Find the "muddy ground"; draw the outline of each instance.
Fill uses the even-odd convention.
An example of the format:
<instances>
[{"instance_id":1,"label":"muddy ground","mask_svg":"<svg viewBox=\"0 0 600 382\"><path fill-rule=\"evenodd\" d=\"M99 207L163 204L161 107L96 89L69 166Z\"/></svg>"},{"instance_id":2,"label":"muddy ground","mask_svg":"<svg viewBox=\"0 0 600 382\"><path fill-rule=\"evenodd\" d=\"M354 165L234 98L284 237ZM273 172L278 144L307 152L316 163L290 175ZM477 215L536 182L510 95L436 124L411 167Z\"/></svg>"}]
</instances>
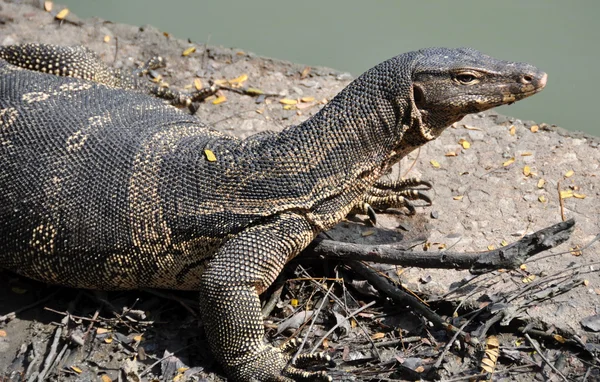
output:
<instances>
[{"instance_id":1,"label":"muddy ground","mask_svg":"<svg viewBox=\"0 0 600 382\"><path fill-rule=\"evenodd\" d=\"M450 317L456 309L458 326L462 314L484 306L489 299L515 297L505 326L494 324L488 334L496 334L501 346L494 380L599 380L600 325L594 315L600 314L600 243L586 247L600 232L600 139L542 123L518 120L492 112L467 117L437 139L403 160L397 172L433 181L433 205L418 208L415 217L399 212L378 215L378 228L395 229L397 239L418 243L417 250L475 252L515 241L527 234L570 217L577 221L572 236L564 245L531 258L518 270L495 272L480 276L459 290L470 277L468 271L388 267L385 272L412 292L426 298L439 313ZM105 380L223 380L222 370L213 361L198 317L195 294L164 291L107 293L74 290L41 284L0 270L0 380ZM151 26L138 27L94 19L81 20L71 13L62 23L53 17L63 8L55 3L52 12L45 12L37 2L0 2L0 44L32 42L88 46L115 67L133 68L155 54L168 58L169 67L159 72L172 88L188 89L197 77L206 85L209 80L234 79L247 75L244 85L278 95L265 98L226 92L222 104L210 99L200 104L197 114L213 127L241 137L302 122L351 81L351 75L323 67L311 67L257 56L251 53L177 39ZM287 266L285 288L266 322L269 339L276 342L295 334L303 337L308 327L297 329L304 320L303 310L314 311L325 299L327 303L308 337L315 343L337 322L341 325L320 348L333 356L338 365L331 373L339 380L436 379L452 380L480 373L484 350L457 342L448 348L437 374L425 373L440 356L449 336L431 329L419 316L374 292L364 292L354 274L334 261L311 258ZM358 242L380 243L387 239L380 233L345 225L334 236ZM310 277L345 277L348 285L333 281L332 293L324 299L323 284L328 289L332 282L313 282ZM374 300L374 304L349 321L343 317ZM279 99L306 100L287 108ZM185 57L181 53L192 46L197 50ZM567 192L561 202L559 191Z\"/></svg>"}]
</instances>

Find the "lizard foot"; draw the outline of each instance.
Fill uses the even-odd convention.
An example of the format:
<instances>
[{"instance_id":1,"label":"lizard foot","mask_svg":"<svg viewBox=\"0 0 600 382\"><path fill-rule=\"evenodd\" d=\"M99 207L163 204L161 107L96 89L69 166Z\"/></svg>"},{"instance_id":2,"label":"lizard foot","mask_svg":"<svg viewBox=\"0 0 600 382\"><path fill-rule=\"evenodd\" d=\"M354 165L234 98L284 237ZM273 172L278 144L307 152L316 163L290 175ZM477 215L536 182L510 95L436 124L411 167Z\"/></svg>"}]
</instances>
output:
<instances>
[{"instance_id":1,"label":"lizard foot","mask_svg":"<svg viewBox=\"0 0 600 382\"><path fill-rule=\"evenodd\" d=\"M314 371L304 369L313 368L333 367L335 364L328 355L323 353L305 354L300 355L294 363L291 362L294 353L301 343L301 340L293 339L278 347L266 346L259 353L257 357L234 366L230 365L227 369L227 374L233 376L235 381L297 382L311 381L322 382L329 382L333 379L323 370Z\"/></svg>"},{"instance_id":2,"label":"lizard foot","mask_svg":"<svg viewBox=\"0 0 600 382\"><path fill-rule=\"evenodd\" d=\"M422 191L432 189L432 183L416 178L408 178L397 181L389 181L379 180L366 192L361 203L352 211L355 213L365 213L369 218L370 222L374 225L376 224L376 211L382 211L391 208L399 208L406 207L411 215L415 214L416 210L412 201L419 200L423 201L430 205L432 204L432 199Z\"/></svg>"}]
</instances>

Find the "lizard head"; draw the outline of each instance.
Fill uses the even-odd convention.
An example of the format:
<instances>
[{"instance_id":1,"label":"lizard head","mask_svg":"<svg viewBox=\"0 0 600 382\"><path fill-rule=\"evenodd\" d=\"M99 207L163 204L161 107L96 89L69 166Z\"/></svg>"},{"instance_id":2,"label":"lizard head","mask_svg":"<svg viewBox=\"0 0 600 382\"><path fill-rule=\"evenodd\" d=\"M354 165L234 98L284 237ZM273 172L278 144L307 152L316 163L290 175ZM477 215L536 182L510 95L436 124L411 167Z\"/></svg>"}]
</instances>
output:
<instances>
[{"instance_id":1,"label":"lizard head","mask_svg":"<svg viewBox=\"0 0 600 382\"><path fill-rule=\"evenodd\" d=\"M461 119L468 114L482 111L505 104L510 104L541 91L546 86L547 74L530 64L499 60L468 48L453 49L443 48L431 48L418 51L412 74L412 92L413 116L418 119L422 136L428 140L436 138L445 127Z\"/></svg>"}]
</instances>

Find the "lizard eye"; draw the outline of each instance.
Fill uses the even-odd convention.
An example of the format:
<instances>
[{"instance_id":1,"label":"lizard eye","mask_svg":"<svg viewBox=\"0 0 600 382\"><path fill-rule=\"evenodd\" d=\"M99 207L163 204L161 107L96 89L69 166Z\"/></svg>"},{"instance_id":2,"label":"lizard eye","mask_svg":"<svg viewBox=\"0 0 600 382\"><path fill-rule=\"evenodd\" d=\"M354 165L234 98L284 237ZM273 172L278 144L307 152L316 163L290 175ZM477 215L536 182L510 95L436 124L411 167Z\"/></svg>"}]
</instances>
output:
<instances>
[{"instance_id":1,"label":"lizard eye","mask_svg":"<svg viewBox=\"0 0 600 382\"><path fill-rule=\"evenodd\" d=\"M463 84L471 84L475 82L476 82L477 78L475 75L468 73L463 73L455 75L455 78L457 81Z\"/></svg>"}]
</instances>

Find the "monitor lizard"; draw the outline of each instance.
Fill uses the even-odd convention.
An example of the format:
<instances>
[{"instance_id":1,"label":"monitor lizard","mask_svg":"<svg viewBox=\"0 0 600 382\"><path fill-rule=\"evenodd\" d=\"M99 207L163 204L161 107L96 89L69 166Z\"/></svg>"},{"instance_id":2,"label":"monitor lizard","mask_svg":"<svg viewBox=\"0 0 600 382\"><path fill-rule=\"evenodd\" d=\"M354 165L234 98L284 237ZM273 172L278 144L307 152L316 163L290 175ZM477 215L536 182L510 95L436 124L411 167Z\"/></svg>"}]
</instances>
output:
<instances>
[{"instance_id":1,"label":"monitor lizard","mask_svg":"<svg viewBox=\"0 0 600 382\"><path fill-rule=\"evenodd\" d=\"M200 119L132 87L102 79L103 68L96 68L101 76L88 79L42 73L48 62L67 65L70 70L89 66L85 60L64 61L51 46L38 46L50 59L38 68L23 68L18 65L37 56L18 46L0 60L0 202L0 267L38 280L80 288L123 289L150 287L200 291L200 308L210 346L229 377L236 381L330 380L325 371L310 372L300 369L305 362L319 358L326 361L327 356L301 357L296 365L290 365L289 346L275 347L263 342L264 333L259 296L277 277L285 263L305 248L318 233L330 228L367 201L373 205L388 206L399 188L378 180L388 169L411 151L442 134L443 129L467 115L523 99L544 89L548 75L529 64L498 60L472 49L431 48L402 54L381 63L359 76L310 119L277 133L255 135L242 140L205 126Z\"/></svg>"}]
</instances>

